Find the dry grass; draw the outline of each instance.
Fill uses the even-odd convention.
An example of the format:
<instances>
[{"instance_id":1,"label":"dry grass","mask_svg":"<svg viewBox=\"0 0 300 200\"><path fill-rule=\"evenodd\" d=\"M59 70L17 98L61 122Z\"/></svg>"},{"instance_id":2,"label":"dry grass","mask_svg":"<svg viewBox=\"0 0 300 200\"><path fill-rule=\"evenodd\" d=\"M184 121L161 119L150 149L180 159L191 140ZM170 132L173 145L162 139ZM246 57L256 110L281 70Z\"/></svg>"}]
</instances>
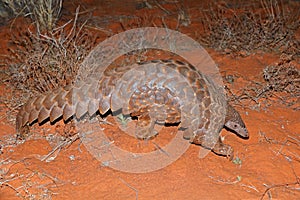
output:
<instances>
[{"instance_id":1,"label":"dry grass","mask_svg":"<svg viewBox=\"0 0 300 200\"><path fill-rule=\"evenodd\" d=\"M8 89L8 93L0 98L1 102L5 105L7 112L4 116L0 116L0 119L5 118L10 122L14 122L16 112L20 106L24 104L31 96L53 90L55 88L62 87L73 83L80 65L83 60L91 50L97 44L98 34L93 33L85 27L87 20L78 20L79 16L79 8L75 13L75 17L67 22L50 30L41 31L36 25L36 23L28 23L22 18L20 23L12 22L12 29L11 38L9 42L9 53L5 56L2 78L1 82L7 85ZM87 18L81 15L82 18ZM26 22L28 26L24 25Z\"/></svg>"},{"instance_id":2,"label":"dry grass","mask_svg":"<svg viewBox=\"0 0 300 200\"><path fill-rule=\"evenodd\" d=\"M80 64L85 57L96 44L96 36L84 29L84 24L77 24L78 13L78 9L74 19L61 26L54 29L43 34L41 32L35 33L31 30L35 28L33 27L26 29L15 27L10 44L11 48L9 49L11 53L8 57L11 58L7 61L8 71L9 83L15 89L23 91L23 93L30 92L45 92L61 86L64 86L72 83L74 77L75 77Z\"/></svg>"},{"instance_id":3,"label":"dry grass","mask_svg":"<svg viewBox=\"0 0 300 200\"><path fill-rule=\"evenodd\" d=\"M220 4L210 5L208 9L204 12L204 16L202 20L204 31L201 37L200 41L205 45L227 53L240 53L243 55L247 55L258 49L268 51L286 53L300 56L300 41L295 40L295 32L300 26L300 11L299 6L291 6L279 0L262 0L258 1L254 1L246 6L245 2L239 1L232 4Z\"/></svg>"},{"instance_id":4,"label":"dry grass","mask_svg":"<svg viewBox=\"0 0 300 200\"><path fill-rule=\"evenodd\" d=\"M9 10L12 15L17 16L29 16L35 24L38 31L49 31L54 30L52 29L56 27L56 23L60 17L62 6L62 4L63 0L9 0L1 0L6 9Z\"/></svg>"},{"instance_id":5,"label":"dry grass","mask_svg":"<svg viewBox=\"0 0 300 200\"><path fill-rule=\"evenodd\" d=\"M62 181L48 173L43 170L37 169L31 169L28 165L28 161L30 164L30 158L25 158L21 160L16 161L9 159L4 160L0 160L0 165L2 170L0 172L0 188L5 187L9 190L1 191L6 195L15 193L15 197L19 199L26 199L30 200L39 199L51 200L54 196L58 194L56 192L60 186L64 185L63 181Z\"/></svg>"},{"instance_id":6,"label":"dry grass","mask_svg":"<svg viewBox=\"0 0 300 200\"><path fill-rule=\"evenodd\" d=\"M163 27L178 30L183 27L187 27L190 26L191 22L190 16L189 9L185 4L183 0L177 0L179 1L170 2L160 1L162 2L156 1L144 1L137 5L139 9L146 8L150 10L156 9L161 14L155 14L151 12L151 14L148 13L140 16L128 17L124 19L120 20L120 24L123 30L125 31L129 29L145 27ZM176 22L176 27L174 23L174 22Z\"/></svg>"},{"instance_id":7,"label":"dry grass","mask_svg":"<svg viewBox=\"0 0 300 200\"><path fill-rule=\"evenodd\" d=\"M227 86L227 90L230 95L230 101L236 104L242 103L244 105L248 105L252 108L261 108L266 107L270 105L275 102L291 107L296 110L300 110L300 70L296 68L292 61L290 56L283 55L279 63L265 67L263 71L259 74L259 78L263 78L262 81L253 80L249 82L247 86L238 92L234 93ZM230 84L227 80L227 85Z\"/></svg>"}]
</instances>

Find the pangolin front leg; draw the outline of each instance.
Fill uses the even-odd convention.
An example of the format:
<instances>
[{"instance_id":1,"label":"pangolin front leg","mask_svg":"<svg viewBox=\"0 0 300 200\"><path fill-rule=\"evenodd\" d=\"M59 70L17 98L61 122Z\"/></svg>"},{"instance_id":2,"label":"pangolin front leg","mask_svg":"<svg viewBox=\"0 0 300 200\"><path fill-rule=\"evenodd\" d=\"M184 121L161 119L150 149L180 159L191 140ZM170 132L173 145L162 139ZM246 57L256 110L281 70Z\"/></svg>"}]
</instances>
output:
<instances>
[{"instance_id":1,"label":"pangolin front leg","mask_svg":"<svg viewBox=\"0 0 300 200\"><path fill-rule=\"evenodd\" d=\"M247 128L246 128L244 123L239 113L229 104L227 105L227 109L224 126L225 127L233 131L238 135L244 138L248 138L249 137ZM230 145L224 144L221 137L219 136L217 141L213 148L211 150L215 153L219 155L225 156L231 160L232 160L234 155L234 151L232 147ZM190 139L194 144L198 144L204 146L202 147L206 148L204 140L205 140L205 135L202 133L198 134L197 134L193 137L194 138L190 137L184 139Z\"/></svg>"},{"instance_id":2,"label":"pangolin front leg","mask_svg":"<svg viewBox=\"0 0 300 200\"><path fill-rule=\"evenodd\" d=\"M225 156L231 160L232 160L234 155L234 151L232 147L230 145L224 144L220 136L219 136L217 141L212 149L208 148L209 149L213 151L215 153L219 155ZM200 145L205 148L207 148L204 144L203 146L204 142L202 141L206 140L204 138L205 136L201 134L197 135L193 139L193 143L196 144Z\"/></svg>"}]
</instances>

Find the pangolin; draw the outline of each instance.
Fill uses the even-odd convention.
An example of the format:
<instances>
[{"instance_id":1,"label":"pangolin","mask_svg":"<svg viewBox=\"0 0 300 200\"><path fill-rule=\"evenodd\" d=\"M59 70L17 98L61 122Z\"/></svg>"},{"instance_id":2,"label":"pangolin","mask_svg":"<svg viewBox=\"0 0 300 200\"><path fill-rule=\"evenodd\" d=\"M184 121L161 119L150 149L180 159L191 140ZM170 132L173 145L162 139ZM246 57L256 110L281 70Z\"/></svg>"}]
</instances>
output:
<instances>
[{"instance_id":1,"label":"pangolin","mask_svg":"<svg viewBox=\"0 0 300 200\"><path fill-rule=\"evenodd\" d=\"M103 115L110 110L113 112L122 109L122 114L129 114L133 117L137 117L137 122L136 137L140 139L149 139L157 134L154 130L154 125L156 122L175 123L179 123L181 128L185 128L184 138L211 150L215 153L221 155L226 156L232 159L233 155L233 148L229 145L223 143L219 135L222 128L225 127L233 131L238 135L244 138L248 137L248 132L240 115L234 108L221 98L211 79L199 72L195 67L188 63L175 60L154 60L135 64L129 66L109 67L104 71L101 77L92 77L87 81L79 82L74 85L58 88L45 94L29 99L27 103L21 107L16 119L16 129L19 134L24 134L24 129L37 121L41 123L47 120L53 122L61 118L66 121L72 117L79 119L86 114L92 116L99 111Z\"/></svg>"}]
</instances>

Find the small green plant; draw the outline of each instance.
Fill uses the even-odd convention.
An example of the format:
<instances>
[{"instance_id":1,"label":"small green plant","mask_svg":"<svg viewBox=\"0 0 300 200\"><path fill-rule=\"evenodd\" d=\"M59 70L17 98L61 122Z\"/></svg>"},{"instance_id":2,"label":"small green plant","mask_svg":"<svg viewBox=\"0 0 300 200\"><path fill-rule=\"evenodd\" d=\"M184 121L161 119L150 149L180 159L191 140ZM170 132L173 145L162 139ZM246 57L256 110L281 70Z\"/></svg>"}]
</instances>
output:
<instances>
[{"instance_id":1,"label":"small green plant","mask_svg":"<svg viewBox=\"0 0 300 200\"><path fill-rule=\"evenodd\" d=\"M127 127L128 122L132 121L130 120L132 119L128 116L122 114L118 114L120 115L117 115L117 119L118 123L120 123L122 127Z\"/></svg>"},{"instance_id":2,"label":"small green plant","mask_svg":"<svg viewBox=\"0 0 300 200\"><path fill-rule=\"evenodd\" d=\"M242 165L242 160L237 156L236 155L235 160L234 158L232 162L237 165Z\"/></svg>"}]
</instances>

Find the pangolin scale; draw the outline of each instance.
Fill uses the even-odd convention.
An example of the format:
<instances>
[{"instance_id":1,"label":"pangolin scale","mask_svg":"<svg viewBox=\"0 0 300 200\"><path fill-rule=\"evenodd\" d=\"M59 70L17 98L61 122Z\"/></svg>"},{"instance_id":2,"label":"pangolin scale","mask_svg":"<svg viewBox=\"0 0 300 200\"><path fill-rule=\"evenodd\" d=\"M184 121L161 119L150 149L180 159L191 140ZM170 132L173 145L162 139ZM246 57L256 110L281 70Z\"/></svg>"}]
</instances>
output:
<instances>
[{"instance_id":1,"label":"pangolin scale","mask_svg":"<svg viewBox=\"0 0 300 200\"><path fill-rule=\"evenodd\" d=\"M27 103L21 107L16 119L16 128L18 133L23 135L27 127L37 121L41 123L49 119L52 123L62 117L65 122L73 116L79 119L86 114L92 116L98 111L102 114L106 114L109 110L114 111L121 109L123 114L129 114L138 118L137 125L136 137L140 139L147 139L152 137L157 134L153 129L156 122L179 123L181 127L186 128L184 135L184 139L189 139L192 143L199 144L210 149L217 154L223 155L232 159L233 155L233 148L223 143L219 135L221 130L224 126L235 132L242 137L248 137L248 132L242 119L238 112L230 105L222 101L212 81L201 73L193 66L187 63L181 61L167 60L154 60L141 63L137 63L129 66L115 67L108 67L103 73L101 77L92 77L87 81L79 82L74 85L58 88L48 93L29 99ZM221 115L225 115L225 123L222 119ZM203 141L206 136L206 142Z\"/></svg>"}]
</instances>

